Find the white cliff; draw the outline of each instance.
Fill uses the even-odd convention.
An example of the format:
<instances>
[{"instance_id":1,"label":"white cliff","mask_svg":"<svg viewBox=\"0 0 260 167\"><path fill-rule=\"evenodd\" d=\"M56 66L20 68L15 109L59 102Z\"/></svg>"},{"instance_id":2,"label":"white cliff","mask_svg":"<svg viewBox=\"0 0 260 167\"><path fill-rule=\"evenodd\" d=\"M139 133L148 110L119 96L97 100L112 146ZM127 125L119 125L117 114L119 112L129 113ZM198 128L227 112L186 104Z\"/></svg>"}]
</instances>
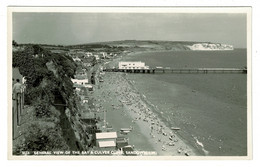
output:
<instances>
[{"instance_id":1,"label":"white cliff","mask_svg":"<svg viewBox=\"0 0 260 167\"><path fill-rule=\"evenodd\" d=\"M234 49L232 45L223 44L215 43L217 44L209 43L195 43L197 44L190 45L186 45L189 49L194 50L232 50Z\"/></svg>"}]
</instances>

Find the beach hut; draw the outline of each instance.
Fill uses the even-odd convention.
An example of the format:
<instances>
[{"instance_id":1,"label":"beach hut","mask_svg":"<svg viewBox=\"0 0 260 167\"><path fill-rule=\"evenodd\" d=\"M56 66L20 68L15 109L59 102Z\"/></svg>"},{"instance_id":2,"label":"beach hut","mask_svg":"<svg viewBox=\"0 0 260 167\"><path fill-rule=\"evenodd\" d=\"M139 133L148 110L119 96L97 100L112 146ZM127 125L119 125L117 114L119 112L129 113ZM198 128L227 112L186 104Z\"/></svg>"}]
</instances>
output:
<instances>
[{"instance_id":1,"label":"beach hut","mask_svg":"<svg viewBox=\"0 0 260 167\"><path fill-rule=\"evenodd\" d=\"M122 137L118 137L116 140L116 144L117 148L122 148L126 146L128 146L128 138L127 138L120 136Z\"/></svg>"},{"instance_id":2,"label":"beach hut","mask_svg":"<svg viewBox=\"0 0 260 167\"><path fill-rule=\"evenodd\" d=\"M126 156L136 156L137 155L134 151L134 150L133 146L129 145L122 147L121 149Z\"/></svg>"},{"instance_id":3,"label":"beach hut","mask_svg":"<svg viewBox=\"0 0 260 167\"><path fill-rule=\"evenodd\" d=\"M115 132L103 132L101 133L96 133L96 146L100 148L103 148L116 149L116 145L117 133Z\"/></svg>"}]
</instances>

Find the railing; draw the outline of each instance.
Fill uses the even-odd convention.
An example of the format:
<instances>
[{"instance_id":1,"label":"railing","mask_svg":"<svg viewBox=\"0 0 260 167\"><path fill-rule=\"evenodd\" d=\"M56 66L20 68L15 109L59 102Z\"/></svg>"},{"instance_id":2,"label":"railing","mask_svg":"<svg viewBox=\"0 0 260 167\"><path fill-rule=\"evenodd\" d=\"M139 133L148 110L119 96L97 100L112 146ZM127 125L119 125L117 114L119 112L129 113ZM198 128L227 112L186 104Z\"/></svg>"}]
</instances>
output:
<instances>
[{"instance_id":1,"label":"railing","mask_svg":"<svg viewBox=\"0 0 260 167\"><path fill-rule=\"evenodd\" d=\"M12 100L13 98L12 103L12 117L13 117L12 121L13 139L14 139L18 137L19 137L19 130L18 128L21 124L21 118L23 114L24 108L24 89L22 89L21 92L15 93L13 93Z\"/></svg>"},{"instance_id":2,"label":"railing","mask_svg":"<svg viewBox=\"0 0 260 167\"><path fill-rule=\"evenodd\" d=\"M247 69L245 68L158 68L140 69L122 69L113 68L109 69L105 69L102 71L111 72L118 72L135 73L184 73L182 74L191 73L203 74L210 73L242 73L247 74Z\"/></svg>"}]
</instances>

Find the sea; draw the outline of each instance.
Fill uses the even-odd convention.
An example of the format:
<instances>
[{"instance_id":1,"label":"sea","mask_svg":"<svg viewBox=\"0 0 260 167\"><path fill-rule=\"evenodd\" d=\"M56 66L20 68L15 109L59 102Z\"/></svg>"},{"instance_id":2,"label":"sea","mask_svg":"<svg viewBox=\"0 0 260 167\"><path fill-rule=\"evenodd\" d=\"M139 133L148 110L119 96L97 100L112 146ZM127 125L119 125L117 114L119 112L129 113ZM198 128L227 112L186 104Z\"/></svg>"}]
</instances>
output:
<instances>
[{"instance_id":1,"label":"sea","mask_svg":"<svg viewBox=\"0 0 260 167\"><path fill-rule=\"evenodd\" d=\"M161 120L169 127L179 127L181 130L177 133L187 145L194 149L197 155L206 156L247 156L247 74L228 73L224 74L211 73L203 74L187 74L166 73L144 74L129 73L125 76L133 83L135 88L143 95L145 101L149 104L154 107L156 113ZM123 61L141 61L150 67L154 67L158 66L174 68L242 68L247 66L247 49L235 49L228 51L165 51L136 53L129 56L123 57Z\"/></svg>"}]
</instances>

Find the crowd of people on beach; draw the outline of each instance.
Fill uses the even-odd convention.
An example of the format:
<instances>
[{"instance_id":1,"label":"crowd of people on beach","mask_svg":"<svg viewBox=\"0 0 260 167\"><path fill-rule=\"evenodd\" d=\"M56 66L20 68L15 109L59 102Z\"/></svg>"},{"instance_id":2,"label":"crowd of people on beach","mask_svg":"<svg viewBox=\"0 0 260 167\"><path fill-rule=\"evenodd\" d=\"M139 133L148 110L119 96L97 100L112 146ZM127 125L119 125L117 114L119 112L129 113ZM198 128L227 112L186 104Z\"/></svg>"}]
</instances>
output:
<instances>
[{"instance_id":1,"label":"crowd of people on beach","mask_svg":"<svg viewBox=\"0 0 260 167\"><path fill-rule=\"evenodd\" d=\"M169 155L184 155L188 156L191 155L190 150L186 148L184 144L179 144L179 139L176 135L177 131L172 130L165 125L158 117L157 115L151 108L144 100L145 96L140 94L132 85L135 81L131 81L124 76L128 74L115 73L111 73L104 77L104 83L101 84L104 89L100 89L100 96L95 100L96 104L95 104L99 111L107 112L106 108L104 108L101 104L110 101L116 101L120 103L114 104L112 102L111 106L115 110L120 110L124 116L128 116L132 117L132 123L137 124L143 128L147 129L147 136L152 141L156 151L160 150L163 155L167 155L169 152ZM133 126L129 127L133 130Z\"/></svg>"}]
</instances>

